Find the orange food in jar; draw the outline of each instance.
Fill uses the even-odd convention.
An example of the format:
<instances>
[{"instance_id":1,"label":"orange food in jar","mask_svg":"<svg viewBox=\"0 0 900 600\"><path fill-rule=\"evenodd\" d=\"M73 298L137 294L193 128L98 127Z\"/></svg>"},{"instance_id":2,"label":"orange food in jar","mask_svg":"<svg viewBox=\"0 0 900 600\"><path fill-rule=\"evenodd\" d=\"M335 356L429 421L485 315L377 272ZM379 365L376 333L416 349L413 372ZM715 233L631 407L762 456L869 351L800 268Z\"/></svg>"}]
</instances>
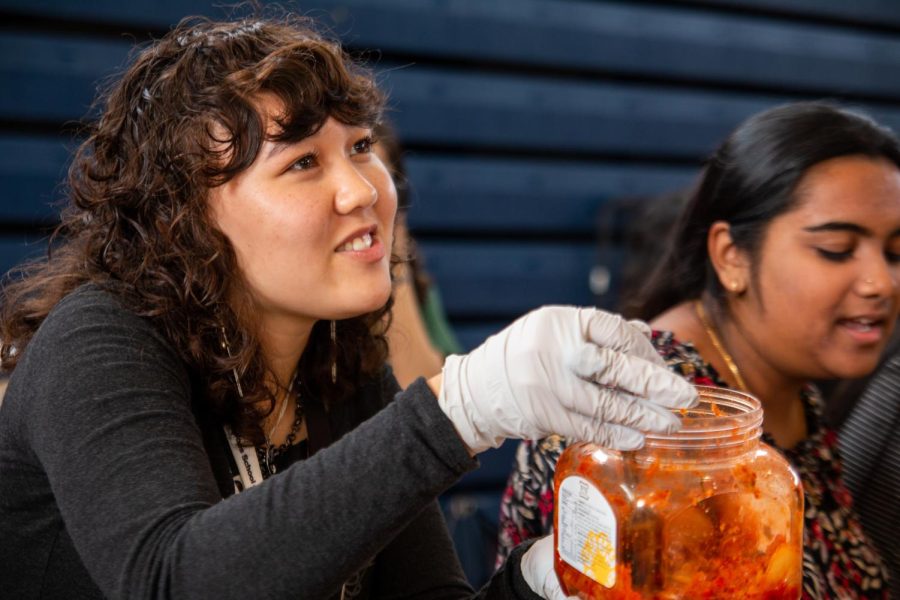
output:
<instances>
[{"instance_id":1,"label":"orange food in jar","mask_svg":"<svg viewBox=\"0 0 900 600\"><path fill-rule=\"evenodd\" d=\"M617 599L651 600L700 599L795 600L801 596L803 497L799 479L784 457L760 440L762 411L758 400L747 394L726 389L698 386L701 401L697 407L680 412L682 430L670 435L648 435L644 449L621 453L591 444L572 444L561 456L555 473L555 568L564 592L584 600Z\"/></svg>"}]
</instances>

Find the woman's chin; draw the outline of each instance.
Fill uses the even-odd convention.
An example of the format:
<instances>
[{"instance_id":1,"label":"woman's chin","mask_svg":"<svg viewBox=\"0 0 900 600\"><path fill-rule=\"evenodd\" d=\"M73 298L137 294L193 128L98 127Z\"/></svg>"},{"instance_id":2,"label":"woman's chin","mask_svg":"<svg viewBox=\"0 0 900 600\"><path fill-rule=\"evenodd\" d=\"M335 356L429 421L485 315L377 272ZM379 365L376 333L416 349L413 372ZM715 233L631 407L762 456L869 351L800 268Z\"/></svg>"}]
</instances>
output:
<instances>
[{"instance_id":1,"label":"woman's chin","mask_svg":"<svg viewBox=\"0 0 900 600\"><path fill-rule=\"evenodd\" d=\"M872 357L862 357L856 356L847 360L842 361L831 369L826 377L822 377L822 379L856 379L868 376L876 369L879 363L880 353L873 353Z\"/></svg>"},{"instance_id":2,"label":"woman's chin","mask_svg":"<svg viewBox=\"0 0 900 600\"><path fill-rule=\"evenodd\" d=\"M390 297L391 289L389 285L383 290L369 290L365 297L356 297L354 301L347 304L342 316L337 318L351 318L374 312L383 308L387 303Z\"/></svg>"}]
</instances>

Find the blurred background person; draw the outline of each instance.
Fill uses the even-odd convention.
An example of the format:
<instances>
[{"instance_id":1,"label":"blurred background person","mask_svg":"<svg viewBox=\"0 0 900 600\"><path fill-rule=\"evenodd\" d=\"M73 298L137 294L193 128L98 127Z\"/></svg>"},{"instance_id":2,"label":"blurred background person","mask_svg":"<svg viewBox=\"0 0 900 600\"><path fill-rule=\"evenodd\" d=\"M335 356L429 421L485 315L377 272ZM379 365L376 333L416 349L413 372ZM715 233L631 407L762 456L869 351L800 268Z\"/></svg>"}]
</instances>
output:
<instances>
[{"instance_id":1,"label":"blurred background person","mask_svg":"<svg viewBox=\"0 0 900 600\"><path fill-rule=\"evenodd\" d=\"M411 202L410 184L404 163L402 148L392 126L385 120L375 128L376 144L373 149L393 175L398 196L398 210L393 251L398 260L392 268L394 287L394 301L391 324L387 332L391 365L401 387L405 387L418 377L429 377L439 373L446 355L463 352L447 320L437 287L426 271L424 260L407 228L407 215Z\"/></svg>"}]
</instances>

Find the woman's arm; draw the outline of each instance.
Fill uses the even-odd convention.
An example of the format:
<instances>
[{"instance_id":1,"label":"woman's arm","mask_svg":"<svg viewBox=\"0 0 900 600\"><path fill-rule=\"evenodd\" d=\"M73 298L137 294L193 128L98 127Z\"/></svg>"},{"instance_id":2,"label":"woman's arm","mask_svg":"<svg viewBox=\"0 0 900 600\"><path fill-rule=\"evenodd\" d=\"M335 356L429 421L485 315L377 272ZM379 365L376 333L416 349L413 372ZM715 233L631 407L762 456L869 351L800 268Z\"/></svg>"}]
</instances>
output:
<instances>
[{"instance_id":1,"label":"woman's arm","mask_svg":"<svg viewBox=\"0 0 900 600\"><path fill-rule=\"evenodd\" d=\"M467 469L475 465L426 385L421 382L333 445L258 486L221 501L191 408L187 376L173 352L146 322L125 312L99 292L64 303L45 323L16 371L30 381L27 426L32 449L45 469L64 524L88 572L108 598L123 598L328 597Z\"/></svg>"}]
</instances>

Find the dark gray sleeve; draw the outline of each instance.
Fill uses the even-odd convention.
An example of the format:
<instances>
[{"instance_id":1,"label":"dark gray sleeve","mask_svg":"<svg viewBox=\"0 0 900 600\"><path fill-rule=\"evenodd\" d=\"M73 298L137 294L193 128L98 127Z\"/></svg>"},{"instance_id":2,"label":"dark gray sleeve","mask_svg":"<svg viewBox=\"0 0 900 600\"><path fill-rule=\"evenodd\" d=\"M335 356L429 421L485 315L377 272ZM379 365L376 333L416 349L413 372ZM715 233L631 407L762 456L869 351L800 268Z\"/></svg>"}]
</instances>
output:
<instances>
[{"instance_id":1,"label":"dark gray sleeve","mask_svg":"<svg viewBox=\"0 0 900 600\"><path fill-rule=\"evenodd\" d=\"M167 345L148 324L98 295L84 296L64 303L47 319L19 364L31 390L26 427L29 443L46 472L67 529L85 566L106 596L113 598L323 598L335 593L343 580L363 566L466 470L476 466L424 382L398 395L395 401L334 444L242 494L221 501L190 407L190 393L183 367Z\"/></svg>"}]
</instances>

